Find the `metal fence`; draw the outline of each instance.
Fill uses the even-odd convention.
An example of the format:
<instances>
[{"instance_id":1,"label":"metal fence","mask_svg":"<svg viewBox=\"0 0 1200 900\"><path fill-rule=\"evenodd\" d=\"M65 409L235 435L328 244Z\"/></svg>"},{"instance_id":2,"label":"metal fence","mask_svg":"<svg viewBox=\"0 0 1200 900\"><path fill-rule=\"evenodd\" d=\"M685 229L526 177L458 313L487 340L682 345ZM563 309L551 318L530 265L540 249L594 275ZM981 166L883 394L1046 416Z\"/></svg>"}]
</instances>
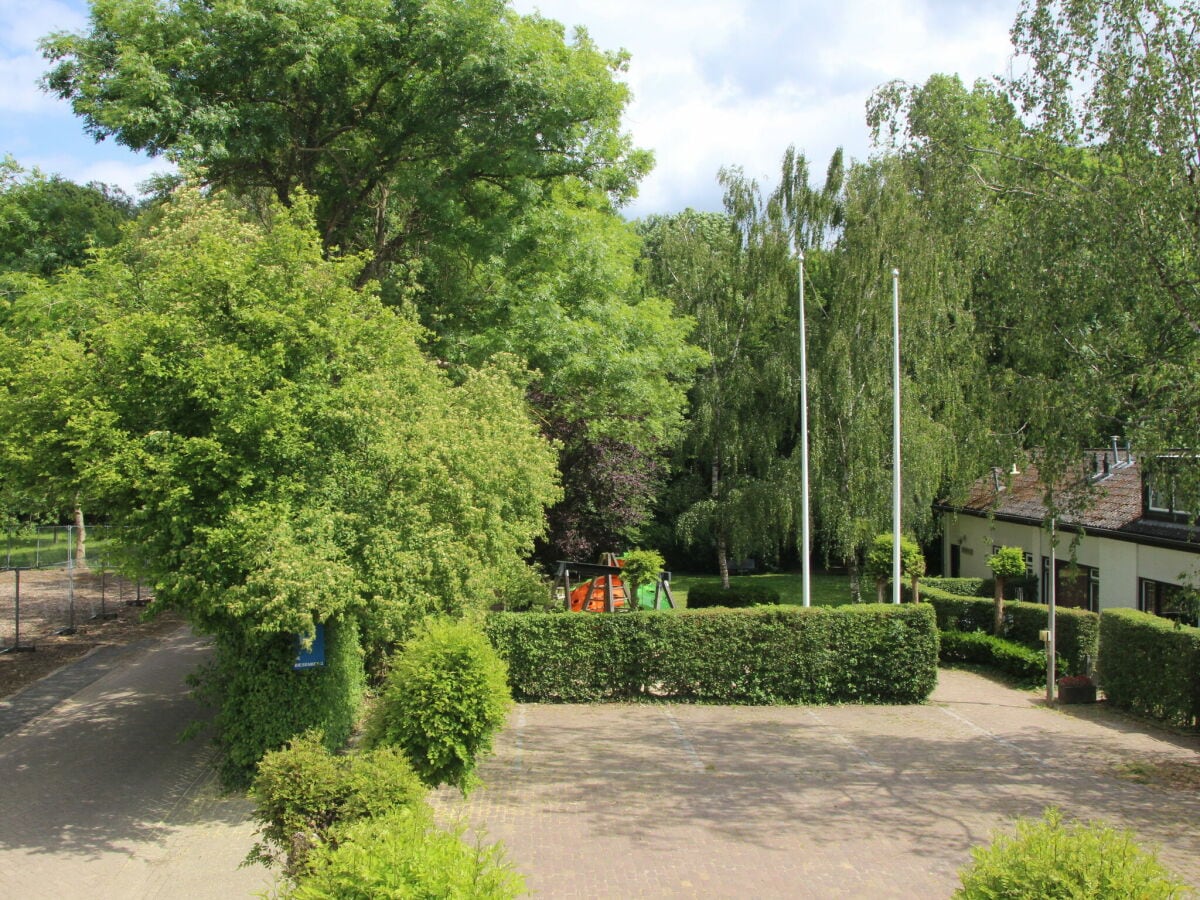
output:
<instances>
[{"instance_id":1,"label":"metal fence","mask_svg":"<svg viewBox=\"0 0 1200 900\"><path fill-rule=\"evenodd\" d=\"M71 633L84 622L115 617L119 609L131 605L146 605L153 597L136 579L122 575L130 550L119 543L117 531L101 525L85 528L82 542L75 526L40 526L6 534L0 550L0 653L26 649L50 635Z\"/></svg>"}]
</instances>

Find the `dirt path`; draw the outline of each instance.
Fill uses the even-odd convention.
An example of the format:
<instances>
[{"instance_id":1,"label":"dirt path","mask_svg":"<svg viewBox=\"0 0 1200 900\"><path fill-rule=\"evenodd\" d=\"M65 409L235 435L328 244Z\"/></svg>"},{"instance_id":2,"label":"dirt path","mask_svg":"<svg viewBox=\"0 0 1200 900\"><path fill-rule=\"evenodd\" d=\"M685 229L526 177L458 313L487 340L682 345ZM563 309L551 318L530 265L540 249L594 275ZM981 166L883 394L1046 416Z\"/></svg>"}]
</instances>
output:
<instances>
[{"instance_id":1,"label":"dirt path","mask_svg":"<svg viewBox=\"0 0 1200 900\"><path fill-rule=\"evenodd\" d=\"M179 743L178 734L201 713L189 698L184 678L208 654L207 646L179 627L170 636L96 654L0 703L0 722L18 726L0 740L0 764L4 815L0 817L0 896L31 898L218 898L245 897L269 888L272 878L261 868L237 869L253 839L246 800L220 796L213 781L210 745L203 739Z\"/></svg>"}]
</instances>

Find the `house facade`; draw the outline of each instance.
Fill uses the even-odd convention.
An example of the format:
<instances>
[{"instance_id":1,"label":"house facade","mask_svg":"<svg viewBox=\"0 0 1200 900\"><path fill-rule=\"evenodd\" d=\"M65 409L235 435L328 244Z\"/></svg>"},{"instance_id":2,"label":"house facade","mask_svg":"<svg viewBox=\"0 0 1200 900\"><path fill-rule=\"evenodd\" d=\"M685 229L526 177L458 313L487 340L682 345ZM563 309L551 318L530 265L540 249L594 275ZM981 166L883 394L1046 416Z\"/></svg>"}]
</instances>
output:
<instances>
[{"instance_id":1,"label":"house facade","mask_svg":"<svg viewBox=\"0 0 1200 900\"><path fill-rule=\"evenodd\" d=\"M1194 526L1195 515L1173 508L1169 491L1156 491L1146 481L1136 455L1115 445L1111 449L1089 451L1075 479L1057 491L1059 512L1054 566L1057 605L1096 610L1131 607L1175 619L1187 613L1178 606L1180 594L1188 585L1200 585L1200 529ZM1005 474L997 470L974 484L964 504L939 504L943 530L942 556L943 572L952 577L991 577L986 561L1000 546L1016 546L1024 550L1027 573L1038 576L1038 596L1024 599L1046 602L1051 575L1051 547L1044 485L1034 462Z\"/></svg>"}]
</instances>

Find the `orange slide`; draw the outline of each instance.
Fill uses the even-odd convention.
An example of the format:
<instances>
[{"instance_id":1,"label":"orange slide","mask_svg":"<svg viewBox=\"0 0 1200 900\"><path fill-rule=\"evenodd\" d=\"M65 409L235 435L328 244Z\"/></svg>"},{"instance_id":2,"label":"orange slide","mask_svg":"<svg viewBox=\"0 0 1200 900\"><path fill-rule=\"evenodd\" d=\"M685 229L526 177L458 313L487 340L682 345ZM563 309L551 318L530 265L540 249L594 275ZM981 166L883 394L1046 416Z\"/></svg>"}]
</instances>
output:
<instances>
[{"instance_id":1,"label":"orange slide","mask_svg":"<svg viewBox=\"0 0 1200 900\"><path fill-rule=\"evenodd\" d=\"M570 593L570 609L574 612L588 611L593 612L606 612L606 604L608 581L612 580L613 609L625 608L627 601L626 589L621 578L614 576L598 576L575 587Z\"/></svg>"}]
</instances>

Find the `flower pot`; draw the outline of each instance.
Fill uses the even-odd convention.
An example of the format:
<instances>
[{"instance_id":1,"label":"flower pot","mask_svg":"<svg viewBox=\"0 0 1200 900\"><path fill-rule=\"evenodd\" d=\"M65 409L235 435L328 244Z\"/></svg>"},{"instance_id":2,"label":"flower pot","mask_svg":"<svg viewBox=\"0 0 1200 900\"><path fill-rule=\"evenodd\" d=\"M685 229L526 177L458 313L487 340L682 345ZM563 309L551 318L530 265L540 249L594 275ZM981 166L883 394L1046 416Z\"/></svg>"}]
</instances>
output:
<instances>
[{"instance_id":1,"label":"flower pot","mask_svg":"<svg viewBox=\"0 0 1200 900\"><path fill-rule=\"evenodd\" d=\"M1074 685L1060 684L1058 688L1058 699L1060 703L1067 704L1095 703L1097 699L1097 689L1095 684Z\"/></svg>"}]
</instances>

